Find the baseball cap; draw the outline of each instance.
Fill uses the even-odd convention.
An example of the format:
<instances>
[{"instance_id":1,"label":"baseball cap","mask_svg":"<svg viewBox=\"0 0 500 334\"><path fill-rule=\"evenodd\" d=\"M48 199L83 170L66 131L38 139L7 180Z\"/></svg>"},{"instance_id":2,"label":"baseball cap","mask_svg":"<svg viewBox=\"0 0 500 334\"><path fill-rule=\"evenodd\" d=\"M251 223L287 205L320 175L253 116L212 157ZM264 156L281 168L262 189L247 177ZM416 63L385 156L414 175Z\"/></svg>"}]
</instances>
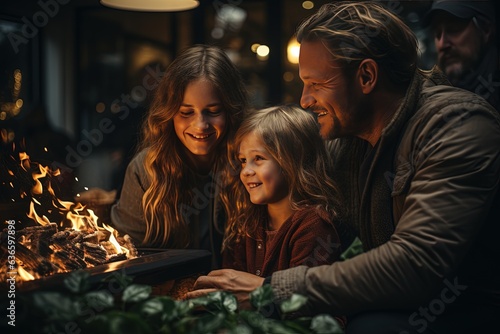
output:
<instances>
[{"instance_id":1,"label":"baseball cap","mask_svg":"<svg viewBox=\"0 0 500 334\"><path fill-rule=\"evenodd\" d=\"M495 23L495 10L491 2L486 0L467 1L463 0L435 0L432 5L429 11L425 14L422 22L424 26L428 26L431 22L434 16L440 11L448 12L449 14L462 19L469 19L476 17L484 19L492 23Z\"/></svg>"}]
</instances>

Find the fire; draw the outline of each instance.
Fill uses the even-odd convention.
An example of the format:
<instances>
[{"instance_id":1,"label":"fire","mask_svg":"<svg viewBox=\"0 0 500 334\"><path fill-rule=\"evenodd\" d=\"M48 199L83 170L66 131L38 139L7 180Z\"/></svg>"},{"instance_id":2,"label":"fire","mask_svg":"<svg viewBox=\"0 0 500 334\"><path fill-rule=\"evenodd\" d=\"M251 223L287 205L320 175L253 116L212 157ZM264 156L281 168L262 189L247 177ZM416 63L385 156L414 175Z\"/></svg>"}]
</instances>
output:
<instances>
[{"instance_id":1,"label":"fire","mask_svg":"<svg viewBox=\"0 0 500 334\"><path fill-rule=\"evenodd\" d=\"M50 224L50 220L44 215L45 216L40 217L35 210L34 205L35 205L35 201L32 201L30 204L30 210L28 214L28 217L33 220L37 222L41 225L46 225Z\"/></svg>"},{"instance_id":2,"label":"fire","mask_svg":"<svg viewBox=\"0 0 500 334\"><path fill-rule=\"evenodd\" d=\"M126 253L128 252L128 249L125 248L120 245L116 239L114 235L115 231L112 227L105 224L103 224L103 226L106 230L110 232L110 235L109 240L114 247L115 247L117 254Z\"/></svg>"},{"instance_id":3,"label":"fire","mask_svg":"<svg viewBox=\"0 0 500 334\"><path fill-rule=\"evenodd\" d=\"M30 174L34 182L31 192L31 200L27 217L34 221L34 226L29 226L16 232L16 260L18 276L22 280L32 280L57 273L61 273L77 269L89 268L101 264L137 257L137 252L130 238L126 235L122 237L118 232L107 224L98 225L98 218L93 211L80 203L76 203L59 199L51 185L51 179L60 175L60 171L30 161L29 156L23 152L18 155L21 169ZM58 213L61 221L51 221L53 213ZM48 215L40 213L42 209L46 211ZM21 199L28 194L21 193ZM0 277L6 273L0 272Z\"/></svg>"},{"instance_id":4,"label":"fire","mask_svg":"<svg viewBox=\"0 0 500 334\"><path fill-rule=\"evenodd\" d=\"M19 266L17 267L18 271L18 274L21 279L26 281L33 280L36 278L32 275L21 266Z\"/></svg>"}]
</instances>

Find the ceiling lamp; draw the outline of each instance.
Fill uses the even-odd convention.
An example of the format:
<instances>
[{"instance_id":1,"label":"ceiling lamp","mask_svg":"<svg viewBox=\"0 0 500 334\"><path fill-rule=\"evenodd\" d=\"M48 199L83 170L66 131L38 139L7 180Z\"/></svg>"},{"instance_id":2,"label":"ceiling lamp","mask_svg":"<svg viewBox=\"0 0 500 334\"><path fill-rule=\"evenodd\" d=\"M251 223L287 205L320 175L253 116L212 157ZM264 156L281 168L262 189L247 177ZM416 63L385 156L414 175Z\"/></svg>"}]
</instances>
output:
<instances>
[{"instance_id":1,"label":"ceiling lamp","mask_svg":"<svg viewBox=\"0 0 500 334\"><path fill-rule=\"evenodd\" d=\"M113 8L134 11L166 12L175 11L180 11L187 10L195 8L199 5L199 1L193 0L100 0L101 4Z\"/></svg>"}]
</instances>

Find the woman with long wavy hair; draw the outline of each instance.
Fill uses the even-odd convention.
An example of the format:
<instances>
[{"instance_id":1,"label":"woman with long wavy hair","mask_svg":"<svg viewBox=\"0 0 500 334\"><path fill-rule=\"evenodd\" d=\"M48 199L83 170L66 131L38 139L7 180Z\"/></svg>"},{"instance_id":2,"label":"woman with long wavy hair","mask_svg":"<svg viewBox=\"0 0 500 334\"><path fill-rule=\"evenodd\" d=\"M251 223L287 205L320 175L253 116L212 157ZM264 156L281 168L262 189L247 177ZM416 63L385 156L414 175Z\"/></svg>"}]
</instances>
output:
<instances>
[{"instance_id":1,"label":"woman with long wavy hair","mask_svg":"<svg viewBox=\"0 0 500 334\"><path fill-rule=\"evenodd\" d=\"M221 183L220 174L227 161L227 144L240 124L243 112L247 105L247 95L243 81L237 69L224 52L215 46L196 45L183 52L168 67L159 85L143 127L143 137L136 155L128 166L120 198L111 211L111 222L120 233L129 234L136 243L143 247L182 248L197 248L210 250L216 259L220 256L220 245L222 238L224 219L218 204L218 190Z\"/></svg>"}]
</instances>

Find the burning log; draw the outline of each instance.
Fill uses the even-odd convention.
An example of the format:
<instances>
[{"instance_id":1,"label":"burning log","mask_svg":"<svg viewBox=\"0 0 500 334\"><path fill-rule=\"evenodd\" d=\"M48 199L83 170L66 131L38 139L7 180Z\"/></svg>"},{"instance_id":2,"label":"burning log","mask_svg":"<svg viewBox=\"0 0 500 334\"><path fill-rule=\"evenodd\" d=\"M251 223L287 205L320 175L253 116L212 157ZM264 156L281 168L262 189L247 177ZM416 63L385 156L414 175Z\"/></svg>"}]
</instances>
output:
<instances>
[{"instance_id":1,"label":"burning log","mask_svg":"<svg viewBox=\"0 0 500 334\"><path fill-rule=\"evenodd\" d=\"M104 232L100 231L95 231L95 232L88 234L84 235L84 241L90 243L94 244L98 244L103 241L108 240L109 235L108 233L108 237Z\"/></svg>"},{"instance_id":2,"label":"burning log","mask_svg":"<svg viewBox=\"0 0 500 334\"><path fill-rule=\"evenodd\" d=\"M136 257L138 256L138 252L133 242L131 237L128 234L123 237L123 243L125 248L129 250L129 253L131 257Z\"/></svg>"},{"instance_id":3,"label":"burning log","mask_svg":"<svg viewBox=\"0 0 500 334\"><path fill-rule=\"evenodd\" d=\"M67 272L72 270L88 268L106 263L124 260L128 258L137 257L137 251L128 235L116 239L120 248L126 248L129 252L119 252L114 244L108 240L111 233L104 231L79 231L68 229L58 232L56 223L42 226L29 226L16 232L16 260L18 266L22 266L24 270L36 278L47 276L57 273ZM2 251L7 252L7 245L6 241L7 231L5 228L0 237ZM0 276L6 273L1 272Z\"/></svg>"},{"instance_id":4,"label":"burning log","mask_svg":"<svg viewBox=\"0 0 500 334\"><path fill-rule=\"evenodd\" d=\"M23 229L17 232L16 235L18 241L34 252L44 257L48 256L51 252L50 248L48 247L49 239L57 230L57 224L48 224L50 225L34 226L30 226Z\"/></svg>"},{"instance_id":5,"label":"burning log","mask_svg":"<svg viewBox=\"0 0 500 334\"><path fill-rule=\"evenodd\" d=\"M19 271L27 275L21 279L36 279L58 273L91 267L116 261L137 257L137 251L129 236L120 237L115 229L105 225L101 226L97 224L98 217L92 211L81 204L58 199L51 185L51 179L59 175L59 171L30 162L28 154L20 153L18 170L21 174L31 175L33 181L29 193L25 190L20 194L22 199L31 199L27 216L37 225L25 227L15 231L16 245L16 263ZM0 259L7 261L7 235L9 231L5 229L0 235ZM2 265L0 269L0 280L5 281L7 274L5 270L6 265Z\"/></svg>"},{"instance_id":6,"label":"burning log","mask_svg":"<svg viewBox=\"0 0 500 334\"><path fill-rule=\"evenodd\" d=\"M33 252L23 245L19 243L16 247L16 259L18 262L23 264L23 267L32 268L32 271L39 273L42 276L47 276L57 272L59 268L42 256ZM1 247L3 251L7 252L7 247L6 243L2 243ZM5 268L8 266L4 266Z\"/></svg>"},{"instance_id":7,"label":"burning log","mask_svg":"<svg viewBox=\"0 0 500 334\"><path fill-rule=\"evenodd\" d=\"M56 258L60 261L53 261L57 263L61 262L64 264L63 268L67 268L72 270L86 268L87 265L84 259L84 251L70 241L61 239L57 240L52 239L53 243L49 246L53 251L52 257Z\"/></svg>"},{"instance_id":8,"label":"burning log","mask_svg":"<svg viewBox=\"0 0 500 334\"><path fill-rule=\"evenodd\" d=\"M108 263L120 261L128 259L127 258L126 254L122 253L118 254L115 254L110 256L108 260L105 262Z\"/></svg>"},{"instance_id":9,"label":"burning log","mask_svg":"<svg viewBox=\"0 0 500 334\"><path fill-rule=\"evenodd\" d=\"M97 264L101 264L105 262L107 257L107 255L106 251L97 244L95 244L88 242L83 242L83 247L85 254L85 260L89 262L91 262L97 265Z\"/></svg>"}]
</instances>

